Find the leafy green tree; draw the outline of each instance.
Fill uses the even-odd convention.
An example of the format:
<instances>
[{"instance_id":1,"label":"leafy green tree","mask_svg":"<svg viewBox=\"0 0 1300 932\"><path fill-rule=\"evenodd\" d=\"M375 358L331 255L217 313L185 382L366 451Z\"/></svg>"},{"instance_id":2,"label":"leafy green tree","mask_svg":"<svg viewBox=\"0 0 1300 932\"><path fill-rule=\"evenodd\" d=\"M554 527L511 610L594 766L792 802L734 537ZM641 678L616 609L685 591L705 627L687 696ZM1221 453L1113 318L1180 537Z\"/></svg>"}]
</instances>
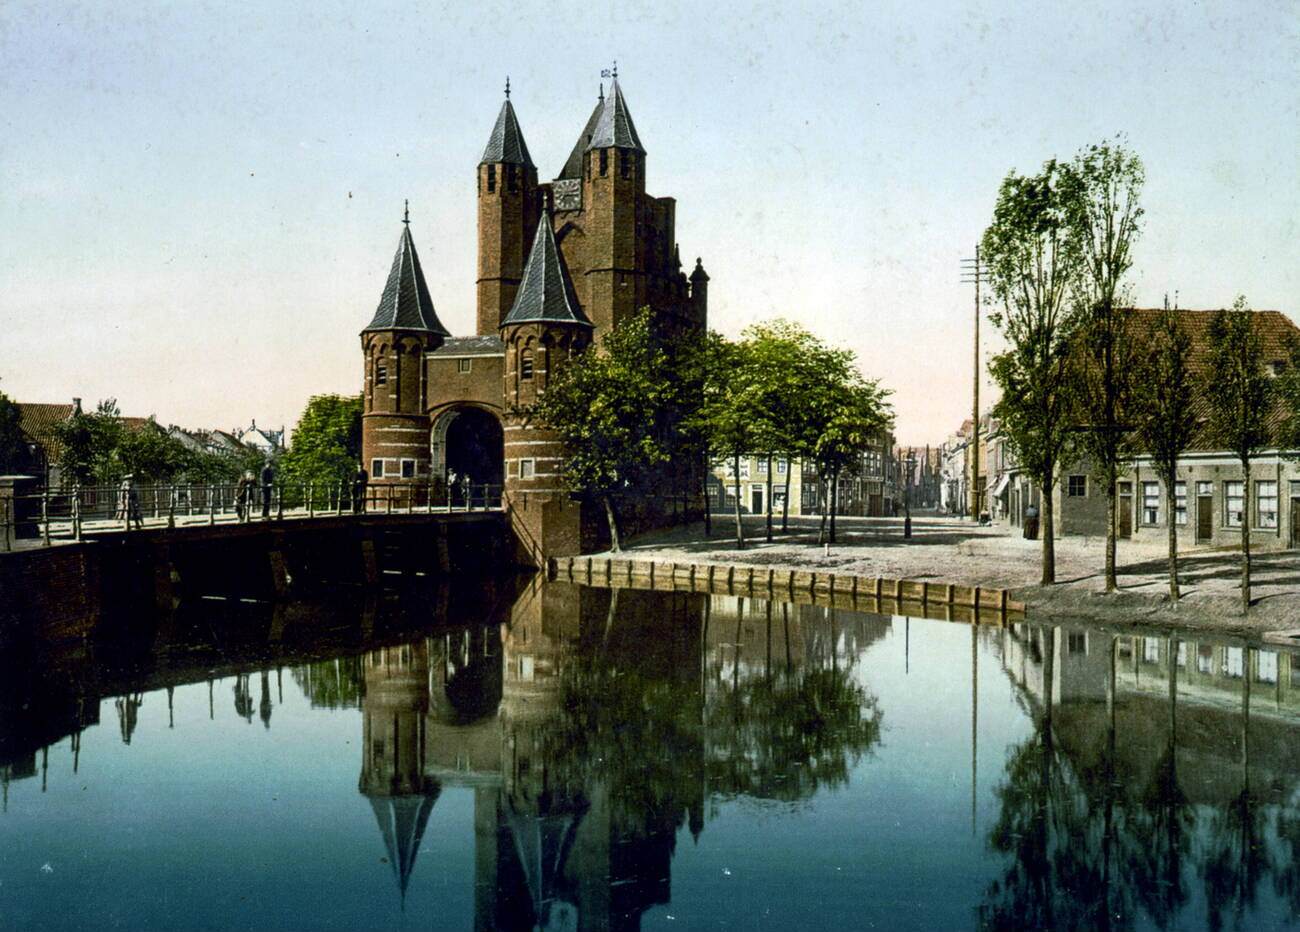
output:
<instances>
[{"instance_id":1,"label":"leafy green tree","mask_svg":"<svg viewBox=\"0 0 1300 932\"><path fill-rule=\"evenodd\" d=\"M813 417L820 429L812 444L812 454L819 475L827 478L830 488L829 509L823 508L823 529L826 524L826 514L829 510L829 542L836 543L836 517L840 476L845 470L854 468L860 461L862 452L875 435L892 424L892 413L886 400L890 392L881 388L877 382L865 379L854 370L847 378L830 384Z\"/></svg>"},{"instance_id":2,"label":"leafy green tree","mask_svg":"<svg viewBox=\"0 0 1300 932\"><path fill-rule=\"evenodd\" d=\"M601 349L576 355L560 372L552 373L546 391L526 414L557 433L567 452L560 471L567 487L602 502L609 525L612 549L617 552L622 547L614 495L671 458L674 449L665 427L678 400L672 361L665 342L654 334L647 308L608 332Z\"/></svg>"},{"instance_id":3,"label":"leafy green tree","mask_svg":"<svg viewBox=\"0 0 1300 932\"><path fill-rule=\"evenodd\" d=\"M156 481L171 480L184 471L190 459L189 451L178 441L170 436L151 419L139 429L122 431L113 456L123 473L132 473L137 479Z\"/></svg>"},{"instance_id":4,"label":"leafy green tree","mask_svg":"<svg viewBox=\"0 0 1300 932\"><path fill-rule=\"evenodd\" d=\"M1074 388L1070 360L1072 341L1080 326L1080 315L1069 299L1079 267L1078 253L1073 247L1059 165L1049 160L1039 174L1026 176L1010 172L1000 187L993 220L981 239L992 292L1003 309L989 317L1005 338L1007 349L993 358L989 368L1001 388L1001 398L993 411L1024 469L1037 482L1042 494L1042 584L1055 582L1054 525L1052 499L1058 465L1071 449L1070 415Z\"/></svg>"},{"instance_id":5,"label":"leafy green tree","mask_svg":"<svg viewBox=\"0 0 1300 932\"><path fill-rule=\"evenodd\" d=\"M1209 328L1208 362L1203 390L1209 405L1209 433L1216 447L1232 451L1241 463L1243 487L1240 520L1242 559L1241 595L1243 611L1249 610L1250 601L1250 460L1271 438L1268 423L1275 396L1275 386L1266 372L1262 339L1254 324L1253 315L1244 296L1239 296L1230 310L1215 313Z\"/></svg>"},{"instance_id":6,"label":"leafy green tree","mask_svg":"<svg viewBox=\"0 0 1300 932\"><path fill-rule=\"evenodd\" d=\"M1166 307L1155 326L1146 336L1147 348L1145 356L1139 358L1133 405L1137 444L1151 456L1156 470L1165 487L1168 520L1168 549L1170 596L1174 602L1180 598L1176 528L1176 481L1178 460L1191 441L1197 424L1194 408L1195 380L1190 366L1191 338L1181 324L1177 312Z\"/></svg>"},{"instance_id":7,"label":"leafy green tree","mask_svg":"<svg viewBox=\"0 0 1300 932\"><path fill-rule=\"evenodd\" d=\"M325 394L311 397L296 426L290 447L281 459L281 472L286 480L299 484L313 483L322 486L331 486L349 480L354 474L361 455L361 428L362 398L360 394L352 395Z\"/></svg>"},{"instance_id":8,"label":"leafy green tree","mask_svg":"<svg viewBox=\"0 0 1300 932\"><path fill-rule=\"evenodd\" d=\"M85 484L95 482L110 484L119 479L122 470L115 454L125 430L115 398L101 400L93 412L78 411L68 418L54 425L53 434L60 449L59 461L64 481Z\"/></svg>"},{"instance_id":9,"label":"leafy green tree","mask_svg":"<svg viewBox=\"0 0 1300 932\"><path fill-rule=\"evenodd\" d=\"M707 343L708 377L703 387L700 406L688 419L706 440L714 458L723 458L732 464L735 496L736 549L744 549L744 536L741 512L740 458L754 451L764 435L755 421L754 413L759 407L763 392L763 384L758 372L759 367L752 340L729 342L713 337Z\"/></svg>"},{"instance_id":10,"label":"leafy green tree","mask_svg":"<svg viewBox=\"0 0 1300 932\"><path fill-rule=\"evenodd\" d=\"M21 415L18 406L2 392L0 392L0 474L10 474L21 473L30 467L30 457L26 439L21 427Z\"/></svg>"},{"instance_id":11,"label":"leafy green tree","mask_svg":"<svg viewBox=\"0 0 1300 932\"><path fill-rule=\"evenodd\" d=\"M1130 303L1125 278L1132 265L1132 246L1141 229L1140 193L1144 182L1144 168L1138 156L1126 148L1122 139L1083 148L1069 165L1060 166L1060 189L1068 230L1080 263L1073 283L1074 299L1080 307L1082 333L1078 342L1079 390L1077 395L1080 451L1088 456L1093 474L1105 490L1107 502L1107 528L1105 554L1105 591L1117 589L1116 570L1117 513L1116 492L1119 475L1132 453L1128 440L1133 435L1125 417L1131 391L1136 351L1125 306Z\"/></svg>"}]
</instances>

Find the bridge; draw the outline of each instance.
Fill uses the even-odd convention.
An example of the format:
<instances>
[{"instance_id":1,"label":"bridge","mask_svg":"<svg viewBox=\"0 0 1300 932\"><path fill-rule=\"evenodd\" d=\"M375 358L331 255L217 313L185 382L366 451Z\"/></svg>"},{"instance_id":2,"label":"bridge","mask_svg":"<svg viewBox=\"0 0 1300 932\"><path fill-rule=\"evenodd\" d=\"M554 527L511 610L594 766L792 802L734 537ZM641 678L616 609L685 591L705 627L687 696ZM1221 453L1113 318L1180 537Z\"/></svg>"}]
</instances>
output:
<instances>
[{"instance_id":1,"label":"bridge","mask_svg":"<svg viewBox=\"0 0 1300 932\"><path fill-rule=\"evenodd\" d=\"M168 613L183 600L221 598L271 600L343 587L370 588L397 577L413 582L541 565L542 557L496 485L455 488L450 494L434 489L376 485L357 489L276 483L264 502L261 490L228 485L153 485L128 490L100 487L10 495L0 499L0 643L34 633L49 641L82 638L109 614L137 614L150 607Z\"/></svg>"}]
</instances>

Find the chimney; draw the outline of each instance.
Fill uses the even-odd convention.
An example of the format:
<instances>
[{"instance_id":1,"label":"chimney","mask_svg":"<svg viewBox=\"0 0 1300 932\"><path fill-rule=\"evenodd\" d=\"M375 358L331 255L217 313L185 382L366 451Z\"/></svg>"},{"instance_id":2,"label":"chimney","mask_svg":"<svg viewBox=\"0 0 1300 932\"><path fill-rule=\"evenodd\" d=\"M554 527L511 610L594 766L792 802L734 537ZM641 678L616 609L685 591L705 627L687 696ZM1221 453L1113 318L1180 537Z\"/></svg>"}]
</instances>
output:
<instances>
[{"instance_id":1,"label":"chimney","mask_svg":"<svg viewBox=\"0 0 1300 932\"><path fill-rule=\"evenodd\" d=\"M82 414L82 406L80 397L73 397L73 408L72 415L78 415Z\"/></svg>"}]
</instances>

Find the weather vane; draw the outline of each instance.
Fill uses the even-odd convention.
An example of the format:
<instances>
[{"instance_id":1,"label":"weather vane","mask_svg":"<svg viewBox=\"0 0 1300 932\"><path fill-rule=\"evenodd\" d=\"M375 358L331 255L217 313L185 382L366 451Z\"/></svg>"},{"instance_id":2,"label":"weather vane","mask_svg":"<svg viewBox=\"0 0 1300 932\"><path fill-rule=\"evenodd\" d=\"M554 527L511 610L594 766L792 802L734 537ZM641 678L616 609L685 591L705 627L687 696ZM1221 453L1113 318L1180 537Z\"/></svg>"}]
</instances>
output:
<instances>
[{"instance_id":1,"label":"weather vane","mask_svg":"<svg viewBox=\"0 0 1300 932\"><path fill-rule=\"evenodd\" d=\"M508 75L506 79L505 90L505 96L508 100L510 96L510 80Z\"/></svg>"},{"instance_id":2,"label":"weather vane","mask_svg":"<svg viewBox=\"0 0 1300 932\"><path fill-rule=\"evenodd\" d=\"M602 69L601 74L601 78L611 78L616 80L618 75L617 62L615 59L611 69Z\"/></svg>"},{"instance_id":3,"label":"weather vane","mask_svg":"<svg viewBox=\"0 0 1300 932\"><path fill-rule=\"evenodd\" d=\"M403 223L409 225L409 199L404 199L404 216Z\"/></svg>"}]
</instances>

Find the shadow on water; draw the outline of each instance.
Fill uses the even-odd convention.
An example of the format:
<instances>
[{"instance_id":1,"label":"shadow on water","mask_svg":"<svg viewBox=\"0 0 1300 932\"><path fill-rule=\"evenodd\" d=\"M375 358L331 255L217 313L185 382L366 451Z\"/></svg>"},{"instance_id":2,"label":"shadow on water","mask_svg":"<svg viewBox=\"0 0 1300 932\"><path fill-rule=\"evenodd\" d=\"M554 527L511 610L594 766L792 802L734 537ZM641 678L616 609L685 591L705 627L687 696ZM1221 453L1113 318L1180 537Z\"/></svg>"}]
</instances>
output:
<instances>
[{"instance_id":1,"label":"shadow on water","mask_svg":"<svg viewBox=\"0 0 1300 932\"><path fill-rule=\"evenodd\" d=\"M904 664L916 664L918 633L929 649L963 628L946 622L869 615L829 605L797 605L743 596L604 588L510 576L388 591L372 596L280 604L200 599L167 616L120 619L84 650L56 655L32 646L0 656L0 769L7 808L11 783L65 779L48 773L48 748L69 741L75 774L83 735L98 725L115 736L105 755L139 745L144 704L166 703L169 726L173 691L206 687L208 718L237 718L272 736L285 716L351 712L335 724L345 729L373 846L382 844L388 897L403 910L418 878L444 867L420 852L444 797L454 792L472 799L472 817L457 845L472 852L471 926L481 929L637 929L649 911L674 901L673 870L699 871L694 859L679 860L679 841L709 842L709 826L739 819L733 802L785 819L804 819L812 800L858 799L868 781L917 789L945 749L893 736L914 757L883 767L885 723L925 703L882 672L886 648L902 639ZM969 668L962 653L943 655L970 702L969 745L971 827L977 823L977 759L996 762L997 779L983 785L989 818L970 844L979 886L952 896L948 922L988 928L1226 927L1294 922L1300 907L1300 665L1291 654L1214 642L1113 635L1062 626L1015 624L1000 628L969 626ZM858 887L831 895L793 883L786 895L815 908L909 926L923 922L862 902ZM877 836L855 802L853 846L835 854L850 862L871 850ZM955 852L930 848L876 853L957 870ZM747 907L734 896L714 898L698 921L738 921ZM980 751L978 717L1011 725L1008 743ZM947 781L930 787L927 805L945 812ZM780 832L751 842L782 858ZM907 879L882 874L876 881L891 890L907 889ZM166 927L178 918L159 903L153 923ZM285 711L286 691L302 698L305 711ZM105 890L100 911L110 913L115 891Z\"/></svg>"}]
</instances>

